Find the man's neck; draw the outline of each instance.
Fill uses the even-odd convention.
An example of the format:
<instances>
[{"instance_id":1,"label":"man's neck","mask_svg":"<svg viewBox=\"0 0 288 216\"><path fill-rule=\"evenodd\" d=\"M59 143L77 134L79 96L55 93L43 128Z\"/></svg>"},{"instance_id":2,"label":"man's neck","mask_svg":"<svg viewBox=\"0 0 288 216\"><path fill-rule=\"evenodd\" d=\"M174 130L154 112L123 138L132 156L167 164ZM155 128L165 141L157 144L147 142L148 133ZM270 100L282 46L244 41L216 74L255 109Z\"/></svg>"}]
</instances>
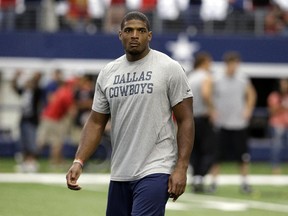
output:
<instances>
[{"instance_id":1,"label":"man's neck","mask_svg":"<svg viewBox=\"0 0 288 216\"><path fill-rule=\"evenodd\" d=\"M150 48L149 47L141 53L139 54L134 55L127 53L126 52L126 57L129 62L132 62L137 61L141 59L142 59L147 56L150 51Z\"/></svg>"}]
</instances>

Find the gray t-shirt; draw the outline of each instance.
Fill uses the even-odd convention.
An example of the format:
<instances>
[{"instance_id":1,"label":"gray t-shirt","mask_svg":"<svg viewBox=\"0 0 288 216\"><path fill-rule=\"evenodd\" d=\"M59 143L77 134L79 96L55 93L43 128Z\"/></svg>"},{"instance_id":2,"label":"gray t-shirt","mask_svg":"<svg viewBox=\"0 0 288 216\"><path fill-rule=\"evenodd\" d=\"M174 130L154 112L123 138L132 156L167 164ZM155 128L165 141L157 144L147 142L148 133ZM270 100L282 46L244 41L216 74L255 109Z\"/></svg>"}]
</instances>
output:
<instances>
[{"instance_id":1,"label":"gray t-shirt","mask_svg":"<svg viewBox=\"0 0 288 216\"><path fill-rule=\"evenodd\" d=\"M214 78L214 98L215 106L217 113L217 117L216 124L217 126L232 130L236 130L245 128L248 124L248 120L244 118L244 112L246 101L245 97L247 85L250 83L249 79L244 75L237 73L233 76L229 77L224 73Z\"/></svg>"},{"instance_id":2,"label":"gray t-shirt","mask_svg":"<svg viewBox=\"0 0 288 216\"><path fill-rule=\"evenodd\" d=\"M111 137L112 143L111 180L118 181L129 181L139 179L147 175L155 173L165 173L170 174L175 164L177 157L177 147L174 124L172 118L172 107L179 103L184 99L192 96L192 92L190 88L185 74L181 66L165 54L151 49L147 56L135 62L129 62L124 55L109 64L101 71L97 80L93 105L92 109L97 112L107 114L111 113Z\"/></svg>"},{"instance_id":3,"label":"gray t-shirt","mask_svg":"<svg viewBox=\"0 0 288 216\"><path fill-rule=\"evenodd\" d=\"M202 93L202 87L206 78L207 80L209 77L208 71L205 71L201 69L198 69L198 70L191 71L193 72L188 76L188 81L192 90L194 96L193 99L193 111L194 117L200 117L207 116L208 114L208 107L206 103L205 105L204 99Z\"/></svg>"}]
</instances>

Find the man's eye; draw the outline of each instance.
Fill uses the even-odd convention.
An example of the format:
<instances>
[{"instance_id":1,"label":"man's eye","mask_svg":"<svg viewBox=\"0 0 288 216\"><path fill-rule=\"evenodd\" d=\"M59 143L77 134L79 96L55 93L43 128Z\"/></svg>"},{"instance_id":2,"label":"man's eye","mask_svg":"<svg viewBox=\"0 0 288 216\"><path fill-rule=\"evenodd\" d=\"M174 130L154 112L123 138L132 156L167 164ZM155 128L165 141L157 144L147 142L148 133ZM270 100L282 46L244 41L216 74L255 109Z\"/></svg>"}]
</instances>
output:
<instances>
[{"instance_id":1,"label":"man's eye","mask_svg":"<svg viewBox=\"0 0 288 216\"><path fill-rule=\"evenodd\" d=\"M141 29L140 32L142 33L146 33L146 30L145 29Z\"/></svg>"},{"instance_id":2,"label":"man's eye","mask_svg":"<svg viewBox=\"0 0 288 216\"><path fill-rule=\"evenodd\" d=\"M131 29L126 29L123 31L127 33L131 32Z\"/></svg>"}]
</instances>

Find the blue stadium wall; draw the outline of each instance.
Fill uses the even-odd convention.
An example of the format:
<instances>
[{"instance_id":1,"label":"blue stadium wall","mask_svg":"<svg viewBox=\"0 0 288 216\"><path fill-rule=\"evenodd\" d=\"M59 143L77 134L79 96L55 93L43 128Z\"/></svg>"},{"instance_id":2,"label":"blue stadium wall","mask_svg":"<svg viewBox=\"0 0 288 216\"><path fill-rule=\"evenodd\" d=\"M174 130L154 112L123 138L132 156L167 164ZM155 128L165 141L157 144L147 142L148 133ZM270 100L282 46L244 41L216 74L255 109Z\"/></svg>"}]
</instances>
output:
<instances>
[{"instance_id":1,"label":"blue stadium wall","mask_svg":"<svg viewBox=\"0 0 288 216\"><path fill-rule=\"evenodd\" d=\"M48 58L97 59L113 59L123 54L122 46L118 39L117 35L106 35L102 34L90 35L63 33L54 34L42 33L0 33L0 57L25 57ZM245 62L272 63L288 63L288 37L253 37L205 36L197 36L193 37L189 37L189 41L197 47L197 51L201 50L210 51L216 61L221 61L224 52L228 50L235 50L241 53L244 58ZM167 49L167 43L177 41L178 35L154 35L151 44L152 48L162 51L170 56L173 52Z\"/></svg>"}]
</instances>

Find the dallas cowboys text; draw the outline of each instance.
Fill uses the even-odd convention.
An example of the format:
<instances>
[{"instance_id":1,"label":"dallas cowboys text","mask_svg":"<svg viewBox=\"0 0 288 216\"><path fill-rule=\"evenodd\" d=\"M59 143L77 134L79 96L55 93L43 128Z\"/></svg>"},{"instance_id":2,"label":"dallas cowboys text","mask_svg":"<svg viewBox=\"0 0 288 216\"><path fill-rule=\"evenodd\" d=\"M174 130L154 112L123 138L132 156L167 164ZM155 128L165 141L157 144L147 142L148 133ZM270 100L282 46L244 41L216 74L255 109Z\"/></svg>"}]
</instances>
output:
<instances>
[{"instance_id":1,"label":"dallas cowboys text","mask_svg":"<svg viewBox=\"0 0 288 216\"><path fill-rule=\"evenodd\" d=\"M140 73L134 72L121 75L115 75L113 85L114 86L109 89L109 97L112 98L122 96L127 96L139 94L151 94L153 91L153 83L149 82L151 80L152 76L152 71L143 71Z\"/></svg>"}]
</instances>

